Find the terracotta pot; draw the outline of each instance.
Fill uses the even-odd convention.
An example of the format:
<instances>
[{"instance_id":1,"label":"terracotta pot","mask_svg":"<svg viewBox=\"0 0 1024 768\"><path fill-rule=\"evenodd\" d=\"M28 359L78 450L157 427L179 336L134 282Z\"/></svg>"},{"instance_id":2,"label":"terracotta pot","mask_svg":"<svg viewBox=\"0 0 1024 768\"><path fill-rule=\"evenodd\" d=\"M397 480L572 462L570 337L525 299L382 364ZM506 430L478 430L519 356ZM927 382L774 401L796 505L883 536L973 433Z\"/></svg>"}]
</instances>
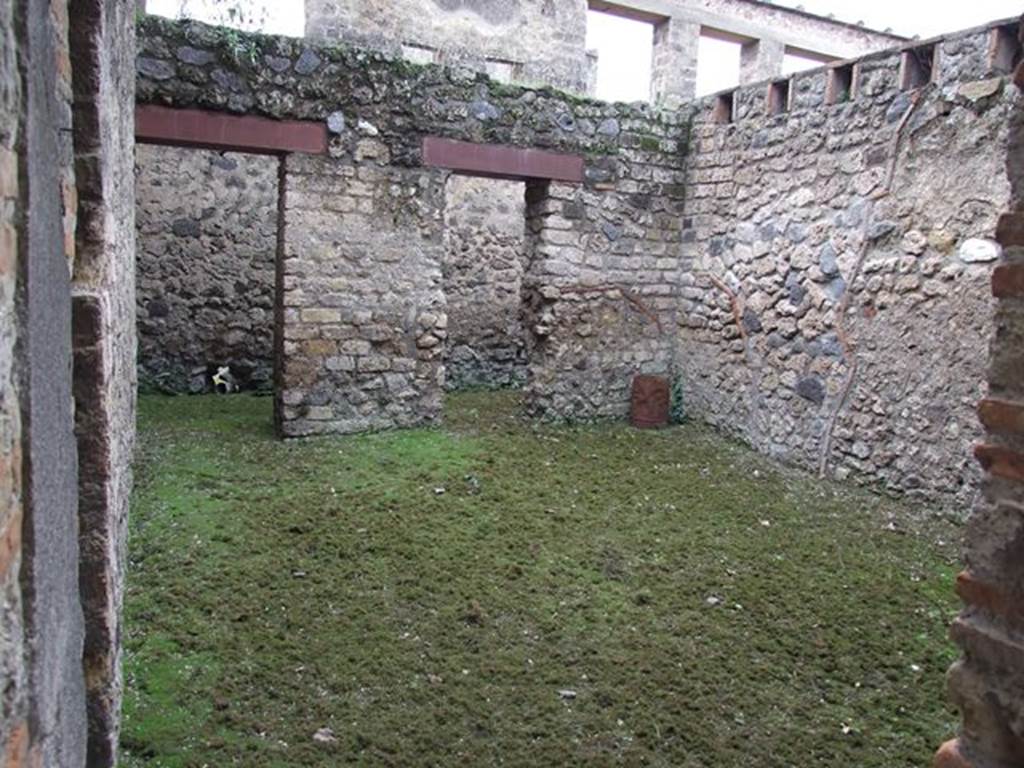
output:
<instances>
[{"instance_id":1,"label":"terracotta pot","mask_svg":"<svg viewBox=\"0 0 1024 768\"><path fill-rule=\"evenodd\" d=\"M642 429L652 429L668 426L670 413L670 388L668 380L663 377L644 375L639 375L634 378L632 388L631 419L632 426Z\"/></svg>"}]
</instances>

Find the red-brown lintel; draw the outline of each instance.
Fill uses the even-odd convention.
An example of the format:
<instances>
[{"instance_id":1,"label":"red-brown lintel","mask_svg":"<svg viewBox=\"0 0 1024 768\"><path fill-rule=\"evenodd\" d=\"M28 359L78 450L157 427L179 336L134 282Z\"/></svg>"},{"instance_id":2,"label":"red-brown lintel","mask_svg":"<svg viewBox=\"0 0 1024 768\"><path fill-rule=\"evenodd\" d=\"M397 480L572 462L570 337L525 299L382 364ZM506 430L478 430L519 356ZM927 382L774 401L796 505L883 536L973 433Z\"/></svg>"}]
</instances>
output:
<instances>
[{"instance_id":1,"label":"red-brown lintel","mask_svg":"<svg viewBox=\"0 0 1024 768\"><path fill-rule=\"evenodd\" d=\"M182 109L153 105L136 106L136 122L135 131L137 142L144 143L276 155L292 153L325 154L329 145L325 123L310 121L277 120L251 115L234 115L198 109Z\"/></svg>"},{"instance_id":2,"label":"red-brown lintel","mask_svg":"<svg viewBox=\"0 0 1024 768\"><path fill-rule=\"evenodd\" d=\"M435 137L424 137L422 147L423 165L430 167L438 167L472 175L518 180L539 179L578 183L584 181L584 161L581 156L540 150L499 145L481 144Z\"/></svg>"}]
</instances>

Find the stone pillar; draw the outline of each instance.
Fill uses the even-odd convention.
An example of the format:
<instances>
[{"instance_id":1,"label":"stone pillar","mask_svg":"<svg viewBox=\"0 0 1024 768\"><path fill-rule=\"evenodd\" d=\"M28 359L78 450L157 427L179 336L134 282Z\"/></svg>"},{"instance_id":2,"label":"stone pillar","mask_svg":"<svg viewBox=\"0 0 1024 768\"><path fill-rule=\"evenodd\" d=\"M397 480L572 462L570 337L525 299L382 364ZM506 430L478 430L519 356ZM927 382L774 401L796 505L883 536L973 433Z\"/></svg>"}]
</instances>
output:
<instances>
[{"instance_id":1,"label":"stone pillar","mask_svg":"<svg viewBox=\"0 0 1024 768\"><path fill-rule=\"evenodd\" d=\"M135 10L134 0L71 0L71 58L74 70L74 155L79 194L73 293L74 390L79 470L79 582L85 621L84 663L89 726L88 765L92 768L111 766L116 763L122 695L121 646L128 510L132 481L136 385L135 342L134 48Z\"/></svg>"},{"instance_id":2,"label":"stone pillar","mask_svg":"<svg viewBox=\"0 0 1024 768\"><path fill-rule=\"evenodd\" d=\"M84 629L79 591L78 480L71 373L71 290L69 268L74 266L75 182L70 149L71 103L66 2L29 0L19 4L22 111L19 206L23 226L19 234L16 317L19 346L15 351L19 377L23 431L19 456L24 486L23 546L20 579L24 597L25 669L28 691L27 737L17 737L29 756L23 764L16 755L7 765L83 766L87 735L85 689L82 661Z\"/></svg>"},{"instance_id":3,"label":"stone pillar","mask_svg":"<svg viewBox=\"0 0 1024 768\"><path fill-rule=\"evenodd\" d=\"M979 414L987 434L975 452L985 471L982 494L969 519L964 550L966 569L958 578L957 590L966 607L952 627L952 636L963 651L963 658L949 671L951 694L961 713L963 722L960 738L943 746L936 758L935 768L1007 768L1024 764L1024 593L1024 110L1018 103L1011 130L1009 169L1016 209L1002 218L997 236L1004 249L1004 261L993 272L992 289L997 300L996 331L991 341L988 397L979 405Z\"/></svg>"},{"instance_id":4,"label":"stone pillar","mask_svg":"<svg viewBox=\"0 0 1024 768\"><path fill-rule=\"evenodd\" d=\"M277 339L278 363L274 413L278 431L284 437L346 433L438 423L442 413L444 376L442 357L447 331L446 303L442 285L444 172L391 166L387 148L376 139L359 139L355 161L297 154L285 157L282 181L282 237L279 264Z\"/></svg>"},{"instance_id":5,"label":"stone pillar","mask_svg":"<svg viewBox=\"0 0 1024 768\"><path fill-rule=\"evenodd\" d=\"M568 419L623 418L628 414L632 380L638 374L668 375L671 364L671 328L677 303L675 282L679 263L678 211L681 207L682 186L665 182L656 195L615 195L617 185L629 186L649 162L658 163L651 152L640 150L623 155L606 165L597 162L588 169L589 183L582 186L553 182L531 182L527 188L527 268L524 277L523 310L528 349L527 409L536 415ZM617 182L611 181L612 167L624 175ZM666 167L664 179L673 179L672 170Z\"/></svg>"},{"instance_id":6,"label":"stone pillar","mask_svg":"<svg viewBox=\"0 0 1024 768\"><path fill-rule=\"evenodd\" d=\"M779 78L783 73L783 68L785 52L785 45L778 41L767 39L749 41L741 46L740 85L744 85L770 79Z\"/></svg>"},{"instance_id":7,"label":"stone pillar","mask_svg":"<svg viewBox=\"0 0 1024 768\"><path fill-rule=\"evenodd\" d=\"M651 89L651 99L653 103L669 108L677 107L684 102L694 98L696 94L698 49L700 37L700 25L675 19L669 19L655 26L652 62Z\"/></svg>"}]
</instances>

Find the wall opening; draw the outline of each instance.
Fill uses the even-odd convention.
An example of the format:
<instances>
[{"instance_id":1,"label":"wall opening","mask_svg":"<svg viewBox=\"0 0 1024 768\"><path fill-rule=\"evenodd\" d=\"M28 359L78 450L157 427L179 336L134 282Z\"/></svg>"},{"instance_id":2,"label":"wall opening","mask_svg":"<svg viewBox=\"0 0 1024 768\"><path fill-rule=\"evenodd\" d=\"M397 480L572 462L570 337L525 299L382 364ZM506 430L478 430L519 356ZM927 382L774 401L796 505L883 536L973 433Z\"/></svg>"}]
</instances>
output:
<instances>
[{"instance_id":1,"label":"wall opening","mask_svg":"<svg viewBox=\"0 0 1024 768\"><path fill-rule=\"evenodd\" d=\"M1020 39L1020 24L1012 24L998 27L992 30L991 53L991 67L994 72L1001 74L1010 74L1014 72L1022 59L1022 45Z\"/></svg>"},{"instance_id":2,"label":"wall opening","mask_svg":"<svg viewBox=\"0 0 1024 768\"><path fill-rule=\"evenodd\" d=\"M701 96L736 87L740 82L742 47L741 43L708 34L708 30L702 30L698 45L697 76L697 95Z\"/></svg>"},{"instance_id":3,"label":"wall opening","mask_svg":"<svg viewBox=\"0 0 1024 768\"><path fill-rule=\"evenodd\" d=\"M136 163L137 222L137 315L139 339L138 364L140 391L199 395L227 390L268 394L273 391L275 275L278 246L279 157L274 156L139 144Z\"/></svg>"},{"instance_id":4,"label":"wall opening","mask_svg":"<svg viewBox=\"0 0 1024 768\"><path fill-rule=\"evenodd\" d=\"M770 116L775 116L787 113L790 109L790 99L791 95L790 80L787 79L770 84L768 91L767 106L767 111Z\"/></svg>"},{"instance_id":5,"label":"wall opening","mask_svg":"<svg viewBox=\"0 0 1024 768\"><path fill-rule=\"evenodd\" d=\"M850 64L831 68L828 72L826 99L827 104L832 105L849 102L856 98L857 78L858 73L856 65Z\"/></svg>"},{"instance_id":6,"label":"wall opening","mask_svg":"<svg viewBox=\"0 0 1024 768\"><path fill-rule=\"evenodd\" d=\"M905 51L902 55L901 70L901 90L913 90L926 86L934 80L937 49L934 45L925 45Z\"/></svg>"},{"instance_id":7,"label":"wall opening","mask_svg":"<svg viewBox=\"0 0 1024 768\"><path fill-rule=\"evenodd\" d=\"M522 281L525 265L525 182L452 174L446 184L444 243L442 270L444 291L447 303L448 325L444 358L446 389L450 391L474 388L498 389L525 385L527 376L527 355L521 308Z\"/></svg>"},{"instance_id":8,"label":"wall opening","mask_svg":"<svg viewBox=\"0 0 1024 768\"><path fill-rule=\"evenodd\" d=\"M597 52L597 75L594 95L601 100L632 102L650 100L654 49L655 24L643 15L627 15L612 5L592 3L587 15L587 48Z\"/></svg>"},{"instance_id":9,"label":"wall opening","mask_svg":"<svg viewBox=\"0 0 1024 768\"><path fill-rule=\"evenodd\" d=\"M784 75L790 75L820 67L835 59L825 56L790 48L787 48L784 55L782 69Z\"/></svg>"},{"instance_id":10,"label":"wall opening","mask_svg":"<svg viewBox=\"0 0 1024 768\"><path fill-rule=\"evenodd\" d=\"M734 92L729 92L718 95L713 110L713 121L717 124L728 124L734 122Z\"/></svg>"},{"instance_id":11,"label":"wall opening","mask_svg":"<svg viewBox=\"0 0 1024 768\"><path fill-rule=\"evenodd\" d=\"M237 3L219 3L206 0L146 0L145 11L150 14L174 18L189 18L220 26L292 37L304 37L305 17L303 3L283 3L270 0L249 0Z\"/></svg>"}]
</instances>

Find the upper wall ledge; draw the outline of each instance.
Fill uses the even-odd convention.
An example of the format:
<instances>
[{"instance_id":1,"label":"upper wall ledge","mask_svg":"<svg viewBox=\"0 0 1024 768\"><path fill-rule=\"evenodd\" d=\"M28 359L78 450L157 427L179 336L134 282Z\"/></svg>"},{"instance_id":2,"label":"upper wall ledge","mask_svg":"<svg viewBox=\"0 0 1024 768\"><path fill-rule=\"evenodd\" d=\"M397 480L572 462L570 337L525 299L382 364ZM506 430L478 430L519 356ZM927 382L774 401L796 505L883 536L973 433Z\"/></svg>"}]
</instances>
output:
<instances>
[{"instance_id":1,"label":"upper wall ledge","mask_svg":"<svg viewBox=\"0 0 1024 768\"><path fill-rule=\"evenodd\" d=\"M768 80L709 95L670 111L642 103L609 103L563 93L554 88L511 85L494 82L485 74L437 64L415 65L379 52L346 45L327 46L302 40L226 30L191 21L178 22L147 15L139 25L139 102L224 109L236 113L262 113L275 118L323 119L324 115L304 114L303 102L318 101L313 92L285 95L289 85L294 85L284 70L268 71L264 64L278 61L272 54L276 51L299 57L297 63L278 59L298 72L308 58L331 60L333 69L391 63L397 72L415 78L417 73L437 73L427 77L470 86L473 82L492 93L514 98L521 94L544 94L562 103L565 111L595 119L615 117L676 126L691 121L695 124L728 124L775 115L783 119L787 113L837 107L855 107L858 100L929 87L939 88L948 98L955 98L964 84L1010 76L1022 58L1019 18L1006 19L952 34L914 41L858 58L835 62L780 79ZM247 87L255 69L270 73L273 83L263 80L262 85L278 88L275 98L253 99ZM217 89L225 92L223 100L212 99L210 83L200 82L198 70L212 65ZM571 126L554 125L556 134L575 133ZM331 101L324 93L319 104ZM552 146L563 142L556 140L543 143Z\"/></svg>"},{"instance_id":2,"label":"upper wall ledge","mask_svg":"<svg viewBox=\"0 0 1024 768\"><path fill-rule=\"evenodd\" d=\"M861 99L872 99L895 92L913 92L927 87L937 89L950 100L963 93L965 84L1011 77L1022 58L1021 19L1008 18L958 32L922 40L912 40L900 45L853 59L838 61L790 75L722 91L698 99L681 108L689 111L695 124L726 124L774 116L784 119L787 113L854 105ZM1002 85L992 82L989 93L975 88L981 97L998 93Z\"/></svg>"}]
</instances>

